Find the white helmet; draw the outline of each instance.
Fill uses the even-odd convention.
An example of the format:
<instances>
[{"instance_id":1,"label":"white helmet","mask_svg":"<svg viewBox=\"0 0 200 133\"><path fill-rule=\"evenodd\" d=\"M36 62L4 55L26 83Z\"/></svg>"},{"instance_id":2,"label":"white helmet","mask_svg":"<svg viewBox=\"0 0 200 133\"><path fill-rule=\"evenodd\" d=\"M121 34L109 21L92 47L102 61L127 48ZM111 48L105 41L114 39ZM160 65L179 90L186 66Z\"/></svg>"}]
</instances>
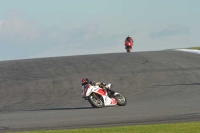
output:
<instances>
[{"instance_id":1,"label":"white helmet","mask_svg":"<svg viewBox=\"0 0 200 133\"><path fill-rule=\"evenodd\" d=\"M127 36L130 37L131 37L131 35Z\"/></svg>"}]
</instances>

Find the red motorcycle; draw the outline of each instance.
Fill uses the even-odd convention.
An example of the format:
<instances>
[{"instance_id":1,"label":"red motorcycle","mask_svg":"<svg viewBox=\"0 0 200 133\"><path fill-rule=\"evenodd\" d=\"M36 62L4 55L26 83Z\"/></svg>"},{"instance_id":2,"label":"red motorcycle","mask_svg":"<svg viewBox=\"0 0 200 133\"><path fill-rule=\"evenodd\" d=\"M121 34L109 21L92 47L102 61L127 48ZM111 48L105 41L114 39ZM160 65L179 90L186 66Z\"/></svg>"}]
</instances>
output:
<instances>
[{"instance_id":1,"label":"red motorcycle","mask_svg":"<svg viewBox=\"0 0 200 133\"><path fill-rule=\"evenodd\" d=\"M125 49L128 51L126 52L130 52L132 50L133 42L131 41L126 41L125 44Z\"/></svg>"}]
</instances>

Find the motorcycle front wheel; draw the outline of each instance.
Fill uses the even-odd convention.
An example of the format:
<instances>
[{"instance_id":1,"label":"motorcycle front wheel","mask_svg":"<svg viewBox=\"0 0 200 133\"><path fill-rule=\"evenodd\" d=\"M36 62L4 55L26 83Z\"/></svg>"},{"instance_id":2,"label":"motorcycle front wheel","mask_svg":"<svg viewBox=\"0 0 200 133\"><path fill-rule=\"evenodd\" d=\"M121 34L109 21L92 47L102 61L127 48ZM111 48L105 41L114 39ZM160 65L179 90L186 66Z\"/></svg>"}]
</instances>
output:
<instances>
[{"instance_id":1,"label":"motorcycle front wheel","mask_svg":"<svg viewBox=\"0 0 200 133\"><path fill-rule=\"evenodd\" d=\"M127 99L123 96L121 94L117 94L115 97L115 98L117 101L117 105L121 106L125 106L127 103Z\"/></svg>"},{"instance_id":2,"label":"motorcycle front wheel","mask_svg":"<svg viewBox=\"0 0 200 133\"><path fill-rule=\"evenodd\" d=\"M92 93L88 98L88 100L92 106L93 107L100 108L104 107L104 101L102 96L96 93Z\"/></svg>"}]
</instances>

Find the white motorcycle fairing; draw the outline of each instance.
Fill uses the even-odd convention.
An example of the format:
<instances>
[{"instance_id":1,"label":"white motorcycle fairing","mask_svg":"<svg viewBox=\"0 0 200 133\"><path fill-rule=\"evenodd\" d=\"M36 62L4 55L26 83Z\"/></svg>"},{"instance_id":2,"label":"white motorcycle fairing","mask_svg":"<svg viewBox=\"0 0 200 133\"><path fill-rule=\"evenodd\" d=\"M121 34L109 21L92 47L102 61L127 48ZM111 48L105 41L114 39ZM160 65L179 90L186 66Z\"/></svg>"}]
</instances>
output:
<instances>
[{"instance_id":1,"label":"white motorcycle fairing","mask_svg":"<svg viewBox=\"0 0 200 133\"><path fill-rule=\"evenodd\" d=\"M89 85L84 89L84 86L83 89L82 87L83 91L82 97L88 97L93 93L95 93L101 95L103 97L104 105L104 106L117 105L117 102L115 98L110 98L108 95L107 91L106 90L99 87L100 86L95 86Z\"/></svg>"}]
</instances>

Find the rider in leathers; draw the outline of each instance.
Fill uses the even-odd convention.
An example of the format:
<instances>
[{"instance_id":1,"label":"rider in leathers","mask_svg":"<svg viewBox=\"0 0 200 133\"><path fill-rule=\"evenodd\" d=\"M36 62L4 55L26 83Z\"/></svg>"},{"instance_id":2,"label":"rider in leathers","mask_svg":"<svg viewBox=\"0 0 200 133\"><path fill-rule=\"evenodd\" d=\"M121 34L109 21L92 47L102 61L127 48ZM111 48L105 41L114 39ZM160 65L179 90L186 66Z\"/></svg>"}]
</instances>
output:
<instances>
[{"instance_id":1,"label":"rider in leathers","mask_svg":"<svg viewBox=\"0 0 200 133\"><path fill-rule=\"evenodd\" d=\"M107 85L106 84L106 83L99 82L93 81L88 80L90 79L84 78L82 81L82 89L83 91L82 96L84 99L85 95L85 91L84 91L87 87L89 84L93 86L98 86L102 88L106 89L106 90L111 92L111 94L115 94L116 92L112 90L111 91L112 85L111 84Z\"/></svg>"},{"instance_id":2,"label":"rider in leathers","mask_svg":"<svg viewBox=\"0 0 200 133\"><path fill-rule=\"evenodd\" d=\"M125 42L128 41L134 42L133 38L132 38L130 34L127 38L126 36Z\"/></svg>"}]
</instances>

